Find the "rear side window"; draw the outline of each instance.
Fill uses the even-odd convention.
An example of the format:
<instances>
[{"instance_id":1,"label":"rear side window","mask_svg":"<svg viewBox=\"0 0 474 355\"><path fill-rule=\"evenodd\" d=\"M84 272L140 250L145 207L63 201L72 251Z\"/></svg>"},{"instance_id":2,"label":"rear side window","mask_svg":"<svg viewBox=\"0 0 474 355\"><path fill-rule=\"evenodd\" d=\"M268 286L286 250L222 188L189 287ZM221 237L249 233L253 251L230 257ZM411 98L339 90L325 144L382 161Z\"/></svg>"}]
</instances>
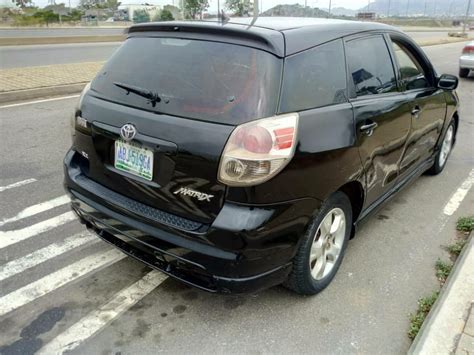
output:
<instances>
[{"instance_id":1,"label":"rear side window","mask_svg":"<svg viewBox=\"0 0 474 355\"><path fill-rule=\"evenodd\" d=\"M277 109L282 67L282 60L269 53L248 47L218 42L185 39L141 37L128 39L110 59L91 84L92 94L98 97L130 106L155 112L208 121L236 124L274 115ZM132 92L127 94L127 90L116 85L118 83L153 92L162 99L156 103Z\"/></svg>"},{"instance_id":2,"label":"rear side window","mask_svg":"<svg viewBox=\"0 0 474 355\"><path fill-rule=\"evenodd\" d=\"M357 96L375 95L397 91L397 86L395 74L391 58L386 43L382 36L373 36L371 37L354 40L348 42L346 48L347 55L350 72Z\"/></svg>"},{"instance_id":3,"label":"rear side window","mask_svg":"<svg viewBox=\"0 0 474 355\"><path fill-rule=\"evenodd\" d=\"M297 111L331 105L347 101L346 96L346 75L344 53L342 40L337 40L311 49L297 54L287 58L285 64L280 109L281 112L286 112Z\"/></svg>"}]
</instances>

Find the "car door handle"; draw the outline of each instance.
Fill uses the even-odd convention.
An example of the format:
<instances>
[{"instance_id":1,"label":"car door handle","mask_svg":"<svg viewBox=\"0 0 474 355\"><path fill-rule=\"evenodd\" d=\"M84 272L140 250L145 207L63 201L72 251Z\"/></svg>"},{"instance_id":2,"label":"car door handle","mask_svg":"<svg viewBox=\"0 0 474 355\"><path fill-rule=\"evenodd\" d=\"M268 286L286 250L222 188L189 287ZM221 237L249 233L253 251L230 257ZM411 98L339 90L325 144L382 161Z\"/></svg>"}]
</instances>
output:
<instances>
[{"instance_id":1,"label":"car door handle","mask_svg":"<svg viewBox=\"0 0 474 355\"><path fill-rule=\"evenodd\" d=\"M422 111L422 110L419 106L415 106L412 110L411 113L413 117L418 118L419 118L420 114Z\"/></svg>"},{"instance_id":2,"label":"car door handle","mask_svg":"<svg viewBox=\"0 0 474 355\"><path fill-rule=\"evenodd\" d=\"M374 128L375 130L378 126L379 125L375 122L370 122L372 123L368 123L361 126L360 129L361 132L366 134L366 135L370 136L373 134Z\"/></svg>"}]
</instances>

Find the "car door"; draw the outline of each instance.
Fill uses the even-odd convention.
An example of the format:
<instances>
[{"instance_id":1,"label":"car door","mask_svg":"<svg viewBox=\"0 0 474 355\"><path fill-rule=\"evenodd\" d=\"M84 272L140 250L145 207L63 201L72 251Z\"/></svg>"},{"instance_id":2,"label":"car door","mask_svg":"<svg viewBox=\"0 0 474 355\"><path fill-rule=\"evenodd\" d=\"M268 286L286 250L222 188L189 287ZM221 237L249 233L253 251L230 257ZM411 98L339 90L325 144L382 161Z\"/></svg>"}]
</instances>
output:
<instances>
[{"instance_id":1,"label":"car door","mask_svg":"<svg viewBox=\"0 0 474 355\"><path fill-rule=\"evenodd\" d=\"M411 120L411 131L407 141L406 150L400 166L400 175L404 176L408 175L428 159L433 156L434 149L437 141L441 133L446 113L446 102L444 92L435 87L435 76L431 67L421 52L407 39L401 36L395 34L390 37L390 44L397 68L400 79L400 85L405 93L410 104Z\"/></svg>"},{"instance_id":2,"label":"car door","mask_svg":"<svg viewBox=\"0 0 474 355\"><path fill-rule=\"evenodd\" d=\"M366 177L366 193L365 206L369 206L378 200L382 200L384 195L389 193L397 182L401 160L403 156L406 142L410 132L411 120L410 107L405 94L399 90L397 76L384 34L378 34L346 39L345 47L348 65L348 81L352 90L350 102L353 106L357 142Z\"/></svg>"}]
</instances>

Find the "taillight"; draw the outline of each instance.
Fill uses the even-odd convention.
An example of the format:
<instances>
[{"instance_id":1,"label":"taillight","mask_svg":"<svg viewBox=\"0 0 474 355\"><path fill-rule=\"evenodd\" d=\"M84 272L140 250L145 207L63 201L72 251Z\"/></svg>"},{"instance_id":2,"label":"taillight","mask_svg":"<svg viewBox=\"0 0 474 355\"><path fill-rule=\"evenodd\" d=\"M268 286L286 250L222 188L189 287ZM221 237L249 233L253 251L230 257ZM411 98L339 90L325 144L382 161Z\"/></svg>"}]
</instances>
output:
<instances>
[{"instance_id":1,"label":"taillight","mask_svg":"<svg viewBox=\"0 0 474 355\"><path fill-rule=\"evenodd\" d=\"M226 145L222 155L219 167L218 180L229 186L246 186L257 185L270 179L283 169L293 157L297 141L298 113L291 113L263 119L237 126L232 133Z\"/></svg>"},{"instance_id":2,"label":"taillight","mask_svg":"<svg viewBox=\"0 0 474 355\"><path fill-rule=\"evenodd\" d=\"M463 54L468 54L466 55L474 54L474 45L469 45L465 46L463 50Z\"/></svg>"}]
</instances>

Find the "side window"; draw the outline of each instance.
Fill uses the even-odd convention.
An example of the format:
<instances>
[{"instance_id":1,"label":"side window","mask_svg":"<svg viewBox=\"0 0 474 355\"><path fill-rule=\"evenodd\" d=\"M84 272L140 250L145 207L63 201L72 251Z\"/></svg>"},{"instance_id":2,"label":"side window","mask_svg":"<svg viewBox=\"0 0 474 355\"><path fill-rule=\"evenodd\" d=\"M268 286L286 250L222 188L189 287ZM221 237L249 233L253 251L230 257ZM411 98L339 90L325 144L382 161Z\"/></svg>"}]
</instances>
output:
<instances>
[{"instance_id":1,"label":"side window","mask_svg":"<svg viewBox=\"0 0 474 355\"><path fill-rule=\"evenodd\" d=\"M344 53L342 40L337 40L305 51L286 58L283 80L280 108L280 112L286 112L297 111L314 108L345 102L347 101L346 94L346 75Z\"/></svg>"},{"instance_id":2,"label":"side window","mask_svg":"<svg viewBox=\"0 0 474 355\"><path fill-rule=\"evenodd\" d=\"M400 76L404 83L407 90L419 89L424 88L430 87L429 83L421 66L408 49L400 45L395 42L392 42L400 70Z\"/></svg>"},{"instance_id":3,"label":"side window","mask_svg":"<svg viewBox=\"0 0 474 355\"><path fill-rule=\"evenodd\" d=\"M397 91L397 84L392 62L385 40L382 36L372 36L366 38L353 40L348 42L346 48L350 72L355 88L357 96L375 95Z\"/></svg>"}]
</instances>

